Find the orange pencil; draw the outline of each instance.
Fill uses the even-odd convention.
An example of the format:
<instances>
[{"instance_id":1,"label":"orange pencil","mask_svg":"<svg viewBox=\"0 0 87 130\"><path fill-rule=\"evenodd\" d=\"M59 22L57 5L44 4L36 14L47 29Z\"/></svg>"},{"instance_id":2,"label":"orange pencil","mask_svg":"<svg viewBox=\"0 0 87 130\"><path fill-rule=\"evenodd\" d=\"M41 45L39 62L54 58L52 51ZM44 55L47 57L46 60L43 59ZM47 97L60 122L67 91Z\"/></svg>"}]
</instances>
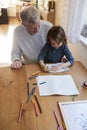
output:
<instances>
[{"instance_id":1,"label":"orange pencil","mask_svg":"<svg viewBox=\"0 0 87 130\"><path fill-rule=\"evenodd\" d=\"M39 111L38 106L36 100L32 99L31 101L32 101L34 108L36 116L39 116Z\"/></svg>"},{"instance_id":2,"label":"orange pencil","mask_svg":"<svg viewBox=\"0 0 87 130\"><path fill-rule=\"evenodd\" d=\"M42 113L42 110L40 104L36 95L34 95L36 101L39 109L40 113Z\"/></svg>"},{"instance_id":3,"label":"orange pencil","mask_svg":"<svg viewBox=\"0 0 87 130\"><path fill-rule=\"evenodd\" d=\"M34 106L36 112L36 116L39 116L39 111L38 106L36 101L35 99Z\"/></svg>"},{"instance_id":4,"label":"orange pencil","mask_svg":"<svg viewBox=\"0 0 87 130\"><path fill-rule=\"evenodd\" d=\"M21 120L23 110L23 106L24 102L22 102L20 109L18 120L19 123Z\"/></svg>"},{"instance_id":5,"label":"orange pencil","mask_svg":"<svg viewBox=\"0 0 87 130\"><path fill-rule=\"evenodd\" d=\"M34 73L33 72L32 76L36 75L40 73L40 71L38 71Z\"/></svg>"},{"instance_id":6,"label":"orange pencil","mask_svg":"<svg viewBox=\"0 0 87 130\"><path fill-rule=\"evenodd\" d=\"M29 80L31 80L37 77L37 75L41 72L39 71L38 71L34 73L30 76L29 75Z\"/></svg>"}]
</instances>

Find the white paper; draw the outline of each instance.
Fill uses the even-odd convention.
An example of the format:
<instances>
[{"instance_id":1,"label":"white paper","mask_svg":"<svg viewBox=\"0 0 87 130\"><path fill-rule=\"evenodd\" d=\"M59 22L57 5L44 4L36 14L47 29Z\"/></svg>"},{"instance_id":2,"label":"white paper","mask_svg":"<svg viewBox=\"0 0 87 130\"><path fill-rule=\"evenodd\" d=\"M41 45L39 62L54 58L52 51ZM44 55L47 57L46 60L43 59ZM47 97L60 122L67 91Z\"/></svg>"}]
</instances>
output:
<instances>
[{"instance_id":1,"label":"white paper","mask_svg":"<svg viewBox=\"0 0 87 130\"><path fill-rule=\"evenodd\" d=\"M36 78L39 89L40 96L44 96L57 94L62 95L74 95L79 94L79 93L75 84L72 77L70 76L72 75L64 75L58 76L60 75L57 76L51 75L48 75L44 76L39 76ZM44 84L39 84L42 83Z\"/></svg>"},{"instance_id":2,"label":"white paper","mask_svg":"<svg viewBox=\"0 0 87 130\"><path fill-rule=\"evenodd\" d=\"M51 73L64 72L69 70L69 67L65 67L65 68L60 69L62 70L52 71L48 71ZM50 69L55 66L57 66L63 64L62 62L60 63L50 64L46 64L46 66Z\"/></svg>"}]
</instances>

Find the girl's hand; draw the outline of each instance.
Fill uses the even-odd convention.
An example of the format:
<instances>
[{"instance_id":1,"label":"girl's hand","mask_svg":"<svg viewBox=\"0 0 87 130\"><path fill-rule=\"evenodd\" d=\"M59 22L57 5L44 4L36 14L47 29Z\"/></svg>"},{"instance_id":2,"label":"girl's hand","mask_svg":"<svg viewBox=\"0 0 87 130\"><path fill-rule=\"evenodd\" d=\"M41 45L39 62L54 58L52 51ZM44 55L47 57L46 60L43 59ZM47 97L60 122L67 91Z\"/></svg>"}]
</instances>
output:
<instances>
[{"instance_id":1,"label":"girl's hand","mask_svg":"<svg viewBox=\"0 0 87 130\"><path fill-rule=\"evenodd\" d=\"M46 72L49 72L49 68L45 65L41 68Z\"/></svg>"},{"instance_id":2,"label":"girl's hand","mask_svg":"<svg viewBox=\"0 0 87 130\"><path fill-rule=\"evenodd\" d=\"M44 71L49 72L49 69L46 65L43 60L40 60L39 63L41 67Z\"/></svg>"},{"instance_id":3,"label":"girl's hand","mask_svg":"<svg viewBox=\"0 0 87 130\"><path fill-rule=\"evenodd\" d=\"M62 62L66 63L68 61L67 58L62 58L61 61Z\"/></svg>"},{"instance_id":4,"label":"girl's hand","mask_svg":"<svg viewBox=\"0 0 87 130\"><path fill-rule=\"evenodd\" d=\"M57 71L63 68L62 67L61 65L56 65L58 66L54 66L49 70L52 71Z\"/></svg>"}]
</instances>

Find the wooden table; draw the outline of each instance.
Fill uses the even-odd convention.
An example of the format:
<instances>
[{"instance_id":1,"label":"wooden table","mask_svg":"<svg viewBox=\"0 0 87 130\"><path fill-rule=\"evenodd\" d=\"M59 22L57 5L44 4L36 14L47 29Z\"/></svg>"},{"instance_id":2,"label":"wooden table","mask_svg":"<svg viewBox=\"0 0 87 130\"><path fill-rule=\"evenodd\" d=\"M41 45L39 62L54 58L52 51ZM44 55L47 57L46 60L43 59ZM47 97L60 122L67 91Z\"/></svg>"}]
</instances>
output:
<instances>
[{"instance_id":1,"label":"wooden table","mask_svg":"<svg viewBox=\"0 0 87 130\"><path fill-rule=\"evenodd\" d=\"M26 102L27 98L27 81L29 76L30 76L37 71L41 71L39 75L50 75L49 73L43 72L39 66L39 65L34 64L32 65L26 65L21 68L22 69L17 70L13 70L9 67L4 68L0 68L0 130L57 130L57 125L53 114L53 110L55 110L59 116L59 122L62 126L60 115L60 114L57 108L57 101L61 102L62 101L72 101L73 96L61 96L57 95L53 96L39 96L39 93L37 85L35 93L40 103L40 105L42 109L42 113L37 117L35 116L35 112L33 106L33 105L30 100L29 102L24 104L24 111L20 123L18 123L18 119L20 108L21 103L24 101ZM77 61L70 69L68 72L65 72L57 73L57 75L61 75L68 74L72 75L73 78L78 89L80 93L78 96L76 96L74 100L83 100L87 99L87 89L81 87L82 84L85 79L87 79L87 71L81 63ZM34 79L30 81L30 86L31 88L35 86L32 84L36 82L36 80Z\"/></svg>"}]
</instances>

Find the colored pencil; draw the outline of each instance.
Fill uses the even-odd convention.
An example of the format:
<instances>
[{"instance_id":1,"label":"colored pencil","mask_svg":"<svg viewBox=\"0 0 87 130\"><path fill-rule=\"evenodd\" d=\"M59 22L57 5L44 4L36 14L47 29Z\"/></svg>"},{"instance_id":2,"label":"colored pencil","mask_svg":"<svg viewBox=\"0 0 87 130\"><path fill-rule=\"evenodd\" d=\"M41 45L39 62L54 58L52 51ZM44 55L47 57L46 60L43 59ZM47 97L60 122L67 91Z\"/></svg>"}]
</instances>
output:
<instances>
[{"instance_id":1,"label":"colored pencil","mask_svg":"<svg viewBox=\"0 0 87 130\"><path fill-rule=\"evenodd\" d=\"M42 113L42 110L40 104L36 95L34 95L36 101L39 109L40 113Z\"/></svg>"},{"instance_id":2,"label":"colored pencil","mask_svg":"<svg viewBox=\"0 0 87 130\"><path fill-rule=\"evenodd\" d=\"M22 115L23 111L23 106L24 102L22 102L20 109L18 120L19 123L21 120Z\"/></svg>"}]
</instances>

